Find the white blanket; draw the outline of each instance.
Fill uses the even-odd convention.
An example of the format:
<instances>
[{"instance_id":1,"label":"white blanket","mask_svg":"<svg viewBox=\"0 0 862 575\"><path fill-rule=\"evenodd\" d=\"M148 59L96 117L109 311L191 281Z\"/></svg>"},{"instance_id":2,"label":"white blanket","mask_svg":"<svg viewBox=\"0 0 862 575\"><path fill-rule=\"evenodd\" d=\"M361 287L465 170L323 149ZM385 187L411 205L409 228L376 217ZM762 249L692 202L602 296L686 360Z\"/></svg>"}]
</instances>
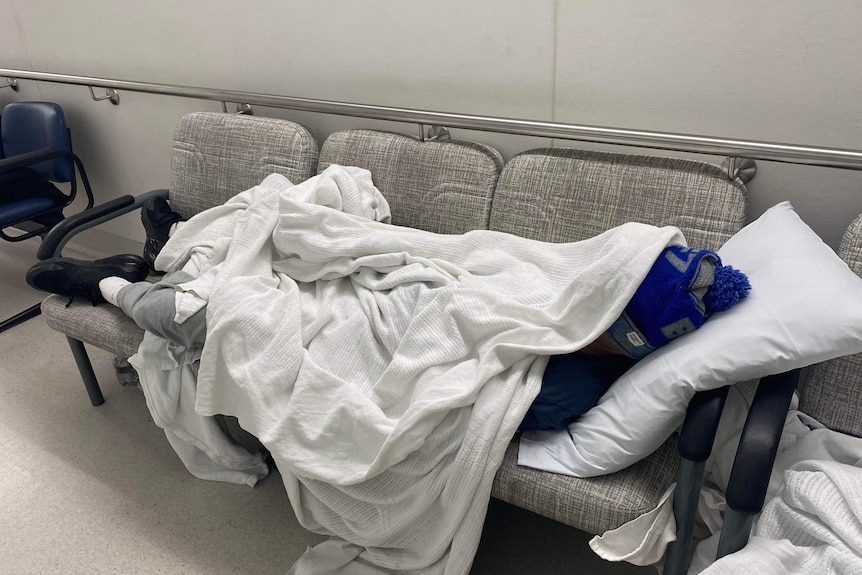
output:
<instances>
[{"instance_id":1,"label":"white blanket","mask_svg":"<svg viewBox=\"0 0 862 575\"><path fill-rule=\"evenodd\" d=\"M306 553L293 568L293 573L367 573L372 572L467 573L477 546L493 479L506 447L539 388L546 355L575 351L593 340L615 320L664 246L685 241L677 229L627 224L592 239L574 244L548 244L490 231L444 236L382 223L389 211L366 170L333 166L320 175L296 186L275 175L223 205L193 217L169 242L156 262L162 269L179 269L192 259L202 274L183 288L178 320L207 304L208 330L197 381L197 413L233 415L273 453L298 519L308 529L335 537Z\"/></svg>"},{"instance_id":2,"label":"white blanket","mask_svg":"<svg viewBox=\"0 0 862 575\"><path fill-rule=\"evenodd\" d=\"M757 518L748 544L740 551L712 563L719 538L718 533L698 546L689 574L718 575L781 575L790 574L857 575L862 573L862 453L862 439L848 436L824 428L810 430L800 422L800 418L811 421L797 412L789 418L785 427L786 435L796 435L796 441L777 457L762 513Z\"/></svg>"},{"instance_id":3,"label":"white blanket","mask_svg":"<svg viewBox=\"0 0 862 575\"><path fill-rule=\"evenodd\" d=\"M140 376L140 383L150 412L156 425L163 429L169 442L189 472L201 479L227 482L252 486L269 474L269 468L262 454L249 452L227 436L214 417L203 417L196 412L196 380L197 362L200 350L189 350L147 331L136 354L128 359Z\"/></svg>"},{"instance_id":4,"label":"white blanket","mask_svg":"<svg viewBox=\"0 0 862 575\"><path fill-rule=\"evenodd\" d=\"M731 387L705 475L706 485L701 489L698 516L699 542L688 575L750 575L818 574L837 575L862 574L862 506L862 439L833 432L797 410L798 401L795 397L785 422L762 513L755 522L748 545L740 552L715 561L725 507L724 491L728 482L743 425L756 390L756 380ZM639 565L658 563L675 535L671 487L654 510L592 540L589 544L597 554L610 561L626 561Z\"/></svg>"}]
</instances>

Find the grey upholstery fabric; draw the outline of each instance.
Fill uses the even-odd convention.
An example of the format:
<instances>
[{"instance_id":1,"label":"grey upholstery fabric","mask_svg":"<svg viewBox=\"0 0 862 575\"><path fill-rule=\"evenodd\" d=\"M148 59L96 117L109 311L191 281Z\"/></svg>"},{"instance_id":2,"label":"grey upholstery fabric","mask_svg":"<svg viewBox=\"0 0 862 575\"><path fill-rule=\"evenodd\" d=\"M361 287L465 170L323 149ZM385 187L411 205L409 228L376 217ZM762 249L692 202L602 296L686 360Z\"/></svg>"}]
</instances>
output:
<instances>
[{"instance_id":1,"label":"grey upholstery fabric","mask_svg":"<svg viewBox=\"0 0 862 575\"><path fill-rule=\"evenodd\" d=\"M515 156L504 168L493 200L490 228L545 241L562 242L586 239L623 223L635 221L656 225L673 225L681 228L690 246L716 249L745 224L747 198L744 186L740 181L731 182L719 166L690 160L566 149L537 149Z\"/></svg>"},{"instance_id":2,"label":"grey upholstery fabric","mask_svg":"<svg viewBox=\"0 0 862 575\"><path fill-rule=\"evenodd\" d=\"M862 353L821 363L809 368L806 381L800 401L800 411L810 415L831 429L862 438ZM856 274L862 276L862 214L850 224L843 237L838 253Z\"/></svg>"},{"instance_id":3,"label":"grey upholstery fabric","mask_svg":"<svg viewBox=\"0 0 862 575\"><path fill-rule=\"evenodd\" d=\"M679 456L676 450L676 437L673 436L649 457L624 470L610 475L593 478L576 478L542 471L517 465L518 440L511 442L493 484L491 496L590 533L599 534L616 527L654 508L662 494L675 479Z\"/></svg>"},{"instance_id":4,"label":"grey upholstery fabric","mask_svg":"<svg viewBox=\"0 0 862 575\"><path fill-rule=\"evenodd\" d=\"M477 143L449 141L420 141L400 134L363 130L350 130L331 134L323 144L320 155L319 172L333 164L357 166L370 170L375 185L390 203L393 224L417 228L438 233L462 233L470 230L487 228L492 194L503 164L502 156L492 148Z\"/></svg>"},{"instance_id":5,"label":"grey upholstery fabric","mask_svg":"<svg viewBox=\"0 0 862 575\"><path fill-rule=\"evenodd\" d=\"M720 167L700 162L666 158L564 149L544 149L521 153L506 164L499 180L492 205L490 228L544 241L563 242L583 240L629 221L638 221L655 225L674 225L682 229L691 245L716 249L745 224L747 201L746 190L740 182L730 182ZM672 436L648 458L620 472L596 478L575 478L517 466L517 444L513 442L495 479L492 494L500 499L594 534L615 528L655 507L664 491L675 481L679 455L676 449L676 437Z\"/></svg>"},{"instance_id":6,"label":"grey upholstery fabric","mask_svg":"<svg viewBox=\"0 0 862 575\"><path fill-rule=\"evenodd\" d=\"M67 307L68 296L50 295L41 303L41 310L49 327L71 337L112 353L117 357L128 358L136 353L144 333L136 324L117 307L106 304L95 306L85 301L77 300Z\"/></svg>"},{"instance_id":7,"label":"grey upholstery fabric","mask_svg":"<svg viewBox=\"0 0 862 575\"><path fill-rule=\"evenodd\" d=\"M144 336L144 331L118 308L111 305L92 306L89 302L77 301L66 307L67 297L52 295L42 301L41 308L49 327L66 335L107 351L117 357L128 358L135 354ZM216 415L216 422L225 432L241 445L252 452L259 452L264 449L258 440L240 427L236 418L232 416ZM82 318L86 318L86 323L82 322Z\"/></svg>"},{"instance_id":8,"label":"grey upholstery fabric","mask_svg":"<svg viewBox=\"0 0 862 575\"><path fill-rule=\"evenodd\" d=\"M222 204L232 196L257 184L272 173L282 174L294 183L299 183L314 175L319 152L315 138L307 129L295 123L277 119L217 113L192 113L183 117L175 131L171 163L170 194L169 198L173 209L187 218L210 207Z\"/></svg>"}]
</instances>

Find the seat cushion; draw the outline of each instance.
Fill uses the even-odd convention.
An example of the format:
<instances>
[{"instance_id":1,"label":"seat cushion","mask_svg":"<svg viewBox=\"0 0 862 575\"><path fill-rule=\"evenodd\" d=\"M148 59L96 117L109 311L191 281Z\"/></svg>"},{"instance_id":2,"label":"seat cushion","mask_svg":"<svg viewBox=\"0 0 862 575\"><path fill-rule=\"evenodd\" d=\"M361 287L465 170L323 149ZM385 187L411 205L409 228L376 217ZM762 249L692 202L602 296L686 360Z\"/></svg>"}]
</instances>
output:
<instances>
[{"instance_id":1,"label":"seat cushion","mask_svg":"<svg viewBox=\"0 0 862 575\"><path fill-rule=\"evenodd\" d=\"M679 458L676 446L676 436L672 436L648 458L614 474L591 478L579 478L547 472L517 465L518 447L517 437L509 446L493 483L491 496L592 534L600 534L623 524L654 508L670 484L675 481Z\"/></svg>"},{"instance_id":2,"label":"seat cushion","mask_svg":"<svg viewBox=\"0 0 862 575\"><path fill-rule=\"evenodd\" d=\"M49 327L71 337L105 350L118 357L127 358L136 353L144 333L125 313L115 306L105 303L94 306L89 301L77 300L67 307L68 297L59 295L49 295L41 304L42 313Z\"/></svg>"},{"instance_id":3,"label":"seat cushion","mask_svg":"<svg viewBox=\"0 0 862 575\"><path fill-rule=\"evenodd\" d=\"M55 207L56 204L49 198L41 197L32 198L9 202L0 204L0 227L4 227L13 223L21 221Z\"/></svg>"},{"instance_id":4,"label":"seat cushion","mask_svg":"<svg viewBox=\"0 0 862 575\"><path fill-rule=\"evenodd\" d=\"M356 166L370 170L374 183L390 204L393 224L412 227L438 233L463 233L471 230L487 228L493 191L498 179L503 163L501 155L493 148L480 144L462 141L421 141L404 135L368 130L349 130L331 134L322 146L318 172L322 171L332 164Z\"/></svg>"}]
</instances>

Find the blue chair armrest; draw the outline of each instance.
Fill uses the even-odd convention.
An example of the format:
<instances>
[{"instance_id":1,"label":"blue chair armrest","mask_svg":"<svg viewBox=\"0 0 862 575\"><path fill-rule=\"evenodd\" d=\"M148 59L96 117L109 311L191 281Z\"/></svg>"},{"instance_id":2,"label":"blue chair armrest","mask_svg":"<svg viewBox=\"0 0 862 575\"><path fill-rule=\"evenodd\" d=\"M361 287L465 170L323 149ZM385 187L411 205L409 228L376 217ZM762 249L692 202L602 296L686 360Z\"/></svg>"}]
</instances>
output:
<instances>
[{"instance_id":1,"label":"blue chair armrest","mask_svg":"<svg viewBox=\"0 0 862 575\"><path fill-rule=\"evenodd\" d=\"M71 157L74 155L70 152L51 148L45 148L35 151L17 155L7 158L0 159L0 172L3 172L28 166L41 162L61 157Z\"/></svg>"},{"instance_id":2,"label":"blue chair armrest","mask_svg":"<svg viewBox=\"0 0 862 575\"><path fill-rule=\"evenodd\" d=\"M727 505L716 557L717 559L742 549L747 543L755 515L762 510L780 439L792 397L801 373L798 369L761 379L742 431L726 493Z\"/></svg>"},{"instance_id":3,"label":"blue chair armrest","mask_svg":"<svg viewBox=\"0 0 862 575\"><path fill-rule=\"evenodd\" d=\"M761 379L745 423L726 492L727 504L735 510L747 514L753 515L761 511L781 436L793 393L798 383L800 372L798 369Z\"/></svg>"},{"instance_id":4,"label":"blue chair armrest","mask_svg":"<svg viewBox=\"0 0 862 575\"><path fill-rule=\"evenodd\" d=\"M678 447L681 456L673 502L673 509L676 522L676 540L669 545L666 552L664 571L666 575L682 575L688 571L698 504L707 459L711 453L720 418L726 402L729 386L696 393L689 404L684 422L679 434Z\"/></svg>"},{"instance_id":5,"label":"blue chair armrest","mask_svg":"<svg viewBox=\"0 0 862 575\"><path fill-rule=\"evenodd\" d=\"M679 435L678 448L682 457L689 460L697 462L705 461L711 453L720 418L726 402L729 386L696 393L688 407L685 419Z\"/></svg>"},{"instance_id":6,"label":"blue chair armrest","mask_svg":"<svg viewBox=\"0 0 862 575\"><path fill-rule=\"evenodd\" d=\"M158 189L136 196L126 195L104 203L69 217L57 224L45 237L37 252L37 259L42 260L60 256L63 248L70 239L79 233L122 215L141 208L148 199L155 196L167 197L169 192L165 189Z\"/></svg>"}]
</instances>

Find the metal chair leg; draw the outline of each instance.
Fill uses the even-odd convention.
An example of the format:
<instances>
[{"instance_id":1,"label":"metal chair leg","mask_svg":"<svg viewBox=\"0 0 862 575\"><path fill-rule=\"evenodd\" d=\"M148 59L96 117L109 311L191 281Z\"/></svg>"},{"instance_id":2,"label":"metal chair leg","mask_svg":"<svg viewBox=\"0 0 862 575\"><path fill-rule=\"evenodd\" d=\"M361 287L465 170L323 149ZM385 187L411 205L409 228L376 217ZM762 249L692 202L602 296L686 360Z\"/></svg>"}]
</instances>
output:
<instances>
[{"instance_id":1,"label":"metal chair leg","mask_svg":"<svg viewBox=\"0 0 862 575\"><path fill-rule=\"evenodd\" d=\"M67 339L92 405L95 406L101 405L105 401L100 388L86 350L82 341L67 336Z\"/></svg>"},{"instance_id":2,"label":"metal chair leg","mask_svg":"<svg viewBox=\"0 0 862 575\"><path fill-rule=\"evenodd\" d=\"M15 315L0 322L0 333L18 325L41 314L41 303L34 305Z\"/></svg>"},{"instance_id":3,"label":"metal chair leg","mask_svg":"<svg viewBox=\"0 0 862 575\"><path fill-rule=\"evenodd\" d=\"M728 507L725 514L716 556L716 560L740 550L745 546L749 538L752 527L754 515L742 513Z\"/></svg>"},{"instance_id":4,"label":"metal chair leg","mask_svg":"<svg viewBox=\"0 0 862 575\"><path fill-rule=\"evenodd\" d=\"M695 462L683 458L680 462L676 489L674 495L673 506L677 530L677 539L668 545L665 557L664 575L683 575L687 572L690 562L693 543L693 533L696 520L700 490L703 483L703 478L705 467L705 462Z\"/></svg>"}]
</instances>

